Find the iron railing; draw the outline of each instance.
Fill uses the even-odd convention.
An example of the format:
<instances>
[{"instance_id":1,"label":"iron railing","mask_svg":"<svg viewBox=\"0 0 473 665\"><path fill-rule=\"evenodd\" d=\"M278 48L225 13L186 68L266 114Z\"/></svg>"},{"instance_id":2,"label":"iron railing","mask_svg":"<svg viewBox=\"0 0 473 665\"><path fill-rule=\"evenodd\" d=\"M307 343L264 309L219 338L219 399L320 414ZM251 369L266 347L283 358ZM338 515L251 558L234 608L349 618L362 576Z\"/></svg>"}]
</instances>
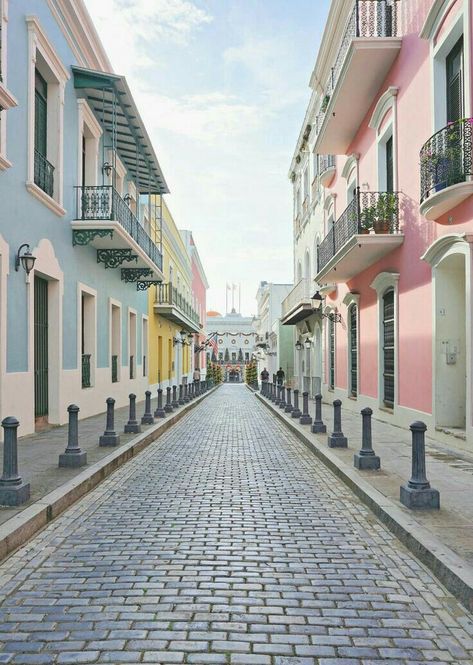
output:
<instances>
[{"instance_id":1,"label":"iron railing","mask_svg":"<svg viewBox=\"0 0 473 665\"><path fill-rule=\"evenodd\" d=\"M396 234L400 232L399 213L399 192L362 192L358 189L354 198L334 224L318 248L318 271L322 270L342 247L355 235L373 232L387 234Z\"/></svg>"},{"instance_id":2,"label":"iron railing","mask_svg":"<svg viewBox=\"0 0 473 665\"><path fill-rule=\"evenodd\" d=\"M42 190L52 198L54 191L54 167L39 151L35 149L34 154L34 183Z\"/></svg>"},{"instance_id":3,"label":"iron railing","mask_svg":"<svg viewBox=\"0 0 473 665\"><path fill-rule=\"evenodd\" d=\"M82 354L82 388L86 388L91 387L91 379L90 364L91 354Z\"/></svg>"},{"instance_id":4,"label":"iron railing","mask_svg":"<svg viewBox=\"0 0 473 665\"><path fill-rule=\"evenodd\" d=\"M106 220L117 221L137 243L160 270L162 270L162 255L158 248L131 210L113 186L108 185L100 186L80 186L75 188L77 193L76 204L76 219L84 221Z\"/></svg>"},{"instance_id":5,"label":"iron railing","mask_svg":"<svg viewBox=\"0 0 473 665\"><path fill-rule=\"evenodd\" d=\"M335 155L318 155L318 173L320 177L327 171L331 169L335 168Z\"/></svg>"},{"instance_id":6,"label":"iron railing","mask_svg":"<svg viewBox=\"0 0 473 665\"><path fill-rule=\"evenodd\" d=\"M118 382L118 355L112 355L111 358L111 366L112 382Z\"/></svg>"},{"instance_id":7,"label":"iron railing","mask_svg":"<svg viewBox=\"0 0 473 665\"><path fill-rule=\"evenodd\" d=\"M431 137L423 146L420 152L421 198L421 203L435 192L467 180L473 176L472 150L473 118L467 118L450 123Z\"/></svg>"},{"instance_id":8,"label":"iron railing","mask_svg":"<svg viewBox=\"0 0 473 665\"><path fill-rule=\"evenodd\" d=\"M147 374L147 367L146 362L147 360L146 355L143 355L142 360L142 368L143 376L145 377Z\"/></svg>"},{"instance_id":9,"label":"iron railing","mask_svg":"<svg viewBox=\"0 0 473 665\"><path fill-rule=\"evenodd\" d=\"M172 283L164 283L156 286L156 303L159 305L169 305L177 307L183 314L197 325L199 325L199 316L188 301L178 292L177 288L172 285Z\"/></svg>"},{"instance_id":10,"label":"iron railing","mask_svg":"<svg viewBox=\"0 0 473 665\"><path fill-rule=\"evenodd\" d=\"M333 66L330 73L329 79L324 90L321 107L316 122L316 128L317 134L321 127L332 95L337 83L348 52L354 38L376 38L397 37L399 28L399 0L355 0L354 7L350 14L346 28Z\"/></svg>"},{"instance_id":11,"label":"iron railing","mask_svg":"<svg viewBox=\"0 0 473 665\"><path fill-rule=\"evenodd\" d=\"M130 379L134 379L135 377L135 360L134 355L130 355L129 360L129 377Z\"/></svg>"}]
</instances>

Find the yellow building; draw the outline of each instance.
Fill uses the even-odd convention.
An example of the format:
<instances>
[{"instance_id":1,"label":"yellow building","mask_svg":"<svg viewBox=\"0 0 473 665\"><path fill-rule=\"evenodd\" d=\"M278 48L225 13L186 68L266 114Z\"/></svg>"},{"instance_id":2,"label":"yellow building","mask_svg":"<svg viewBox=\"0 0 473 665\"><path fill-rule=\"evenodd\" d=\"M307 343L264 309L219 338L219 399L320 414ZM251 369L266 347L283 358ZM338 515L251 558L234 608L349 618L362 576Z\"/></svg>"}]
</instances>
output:
<instances>
[{"instance_id":1,"label":"yellow building","mask_svg":"<svg viewBox=\"0 0 473 665\"><path fill-rule=\"evenodd\" d=\"M192 343L194 334L200 331L199 316L192 306L192 274L191 259L170 211L164 201L155 200L151 208L151 219L150 226L151 236L158 245L162 244L164 282L160 285L153 285L149 290L149 382L151 386L179 385L183 380L191 381L193 369L192 357L193 353Z\"/></svg>"}]
</instances>

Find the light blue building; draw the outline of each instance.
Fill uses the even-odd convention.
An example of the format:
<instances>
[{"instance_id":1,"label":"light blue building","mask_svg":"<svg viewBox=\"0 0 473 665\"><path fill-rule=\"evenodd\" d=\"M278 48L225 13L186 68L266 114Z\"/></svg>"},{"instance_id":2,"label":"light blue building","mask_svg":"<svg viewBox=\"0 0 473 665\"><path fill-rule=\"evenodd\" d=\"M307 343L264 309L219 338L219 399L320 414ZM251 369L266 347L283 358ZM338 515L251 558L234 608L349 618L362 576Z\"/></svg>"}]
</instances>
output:
<instances>
[{"instance_id":1,"label":"light blue building","mask_svg":"<svg viewBox=\"0 0 473 665\"><path fill-rule=\"evenodd\" d=\"M147 385L148 324L147 287L163 277L159 237L150 237L151 196L159 202L168 189L148 135L124 78L110 73L112 69L82 0L0 0L1 47L0 52L0 305L0 416L15 415L20 419L22 436L42 426L66 422L68 403L77 403L82 418L105 410L105 398L113 396L119 406L125 404L131 391L142 397Z\"/></svg>"}]
</instances>

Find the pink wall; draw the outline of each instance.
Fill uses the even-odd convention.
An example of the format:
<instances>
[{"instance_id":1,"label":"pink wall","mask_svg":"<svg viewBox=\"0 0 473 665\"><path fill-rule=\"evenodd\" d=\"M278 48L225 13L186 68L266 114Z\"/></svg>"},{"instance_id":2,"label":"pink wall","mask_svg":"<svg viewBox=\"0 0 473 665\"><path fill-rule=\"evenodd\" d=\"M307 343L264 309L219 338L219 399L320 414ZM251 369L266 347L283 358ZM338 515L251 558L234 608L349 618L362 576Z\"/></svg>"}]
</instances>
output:
<instances>
[{"instance_id":1,"label":"pink wall","mask_svg":"<svg viewBox=\"0 0 473 665\"><path fill-rule=\"evenodd\" d=\"M193 295L195 296L197 308L201 317L201 323L204 325L203 332L206 328L206 287L194 255L192 255L192 287ZM205 368L206 364L206 354L203 350L199 355L199 364L200 368ZM197 336L199 343L205 342L206 337L205 331Z\"/></svg>"},{"instance_id":2,"label":"pink wall","mask_svg":"<svg viewBox=\"0 0 473 665\"><path fill-rule=\"evenodd\" d=\"M345 323L337 324L336 386L343 389L347 388L347 351L346 308L342 302L347 291L360 293L360 350L359 359L360 393L376 398L378 394L378 327L377 294L369 285L381 271L394 271L400 273L399 292L398 396L400 405L426 412L432 412L432 304L431 267L419 258L436 238L446 233L458 233L473 229L473 202L472 198L437 221L427 221L419 213L420 185L419 152L423 144L433 133L433 120L431 116L431 67L428 42L419 38L419 33L431 4L422 0L409 0L409 8L405 12L405 31L401 51L347 153L359 153L359 184L368 183L371 191L378 189L376 132L367 126L378 99L389 86L397 86L399 90L397 98L397 137L398 189L401 193L401 221L405 238L403 245L357 276L348 284L339 284L336 297L327 299L341 311ZM337 174L330 188L336 195L336 211L338 219L347 204L347 181L340 176L346 157L338 157ZM456 8L448 16L449 21L454 19Z\"/></svg>"}]
</instances>

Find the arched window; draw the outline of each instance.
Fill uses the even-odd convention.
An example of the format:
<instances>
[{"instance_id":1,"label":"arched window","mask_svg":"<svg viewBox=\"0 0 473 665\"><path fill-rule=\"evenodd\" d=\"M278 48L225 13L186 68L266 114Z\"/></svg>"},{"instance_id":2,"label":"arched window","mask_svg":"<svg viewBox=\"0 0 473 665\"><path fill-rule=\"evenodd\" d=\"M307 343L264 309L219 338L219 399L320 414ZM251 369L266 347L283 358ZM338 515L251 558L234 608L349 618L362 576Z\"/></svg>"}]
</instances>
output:
<instances>
[{"instance_id":1,"label":"arched window","mask_svg":"<svg viewBox=\"0 0 473 665\"><path fill-rule=\"evenodd\" d=\"M349 328L349 393L356 398L358 390L358 309L356 304L352 303L349 308L348 312Z\"/></svg>"}]
</instances>

